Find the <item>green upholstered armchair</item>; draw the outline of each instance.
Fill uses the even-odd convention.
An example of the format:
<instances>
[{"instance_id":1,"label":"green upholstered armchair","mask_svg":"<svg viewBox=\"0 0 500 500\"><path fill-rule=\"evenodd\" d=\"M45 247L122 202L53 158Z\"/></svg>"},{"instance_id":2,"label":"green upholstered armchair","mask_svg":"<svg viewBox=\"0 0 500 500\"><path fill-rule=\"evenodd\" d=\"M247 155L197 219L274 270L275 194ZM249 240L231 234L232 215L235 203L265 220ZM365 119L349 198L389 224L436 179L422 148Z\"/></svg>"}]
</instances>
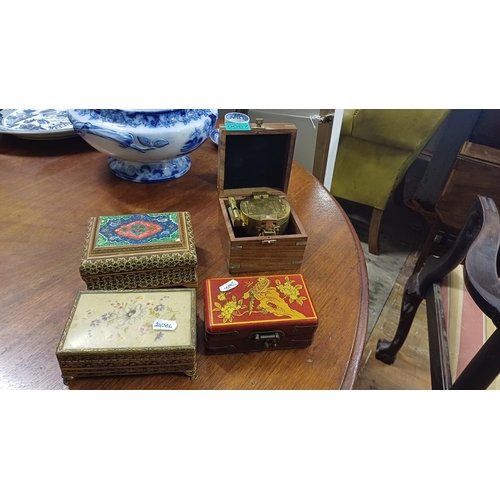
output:
<instances>
[{"instance_id":1,"label":"green upholstered armchair","mask_svg":"<svg viewBox=\"0 0 500 500\"><path fill-rule=\"evenodd\" d=\"M369 231L369 252L375 255L379 255L379 233L383 213L391 196L409 167L421 152L450 111L433 109L429 110L421 109L412 110L394 109L381 110L373 109L344 110L338 148L330 191L333 196L373 207Z\"/></svg>"}]
</instances>

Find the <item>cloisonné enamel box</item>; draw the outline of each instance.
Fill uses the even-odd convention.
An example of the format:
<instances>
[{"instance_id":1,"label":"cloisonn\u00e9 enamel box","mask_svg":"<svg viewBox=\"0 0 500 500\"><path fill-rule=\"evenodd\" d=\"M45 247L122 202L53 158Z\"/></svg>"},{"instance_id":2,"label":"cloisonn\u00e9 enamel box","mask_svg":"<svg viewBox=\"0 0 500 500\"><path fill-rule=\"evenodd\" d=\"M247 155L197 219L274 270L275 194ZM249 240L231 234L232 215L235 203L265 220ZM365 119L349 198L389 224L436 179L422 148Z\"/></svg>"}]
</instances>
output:
<instances>
[{"instance_id":1,"label":"cloisonn\u00e9 enamel box","mask_svg":"<svg viewBox=\"0 0 500 500\"><path fill-rule=\"evenodd\" d=\"M192 225L189 212L167 212L162 213L121 215L93 217L89 219L80 269L80 273L89 290L106 290L159 288L181 286L197 286L197 256Z\"/></svg>"},{"instance_id":2,"label":"cloisonn\u00e9 enamel box","mask_svg":"<svg viewBox=\"0 0 500 500\"><path fill-rule=\"evenodd\" d=\"M77 296L56 352L64 383L79 377L155 374L177 372L184 373L192 378L196 378L196 291L190 287L178 289L107 291L80 291Z\"/></svg>"},{"instance_id":3,"label":"cloisonn\u00e9 enamel box","mask_svg":"<svg viewBox=\"0 0 500 500\"><path fill-rule=\"evenodd\" d=\"M207 354L232 353L296 348L310 346L319 323L310 295L302 275L298 274L288 275L257 276L209 279L205 281L204 295L205 315L205 350Z\"/></svg>"}]
</instances>

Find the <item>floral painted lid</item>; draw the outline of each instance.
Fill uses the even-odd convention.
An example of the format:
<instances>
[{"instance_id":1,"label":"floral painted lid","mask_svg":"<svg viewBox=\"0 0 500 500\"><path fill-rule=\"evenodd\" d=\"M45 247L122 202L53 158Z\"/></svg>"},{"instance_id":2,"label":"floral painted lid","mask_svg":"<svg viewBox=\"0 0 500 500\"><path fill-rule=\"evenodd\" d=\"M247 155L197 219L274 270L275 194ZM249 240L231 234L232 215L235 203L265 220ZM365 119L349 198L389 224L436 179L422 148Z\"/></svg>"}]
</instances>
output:
<instances>
[{"instance_id":1,"label":"floral painted lid","mask_svg":"<svg viewBox=\"0 0 500 500\"><path fill-rule=\"evenodd\" d=\"M113 291L83 291L78 294L58 348L58 353L83 352L107 352L111 350L136 350L196 348L196 302L195 289L184 289Z\"/></svg>"},{"instance_id":2,"label":"floral painted lid","mask_svg":"<svg viewBox=\"0 0 500 500\"><path fill-rule=\"evenodd\" d=\"M278 323L311 324L316 324L318 320L314 307L302 274L208 279L205 283L205 315L207 332L219 331L221 326L227 329L233 329L238 325L270 325Z\"/></svg>"}]
</instances>

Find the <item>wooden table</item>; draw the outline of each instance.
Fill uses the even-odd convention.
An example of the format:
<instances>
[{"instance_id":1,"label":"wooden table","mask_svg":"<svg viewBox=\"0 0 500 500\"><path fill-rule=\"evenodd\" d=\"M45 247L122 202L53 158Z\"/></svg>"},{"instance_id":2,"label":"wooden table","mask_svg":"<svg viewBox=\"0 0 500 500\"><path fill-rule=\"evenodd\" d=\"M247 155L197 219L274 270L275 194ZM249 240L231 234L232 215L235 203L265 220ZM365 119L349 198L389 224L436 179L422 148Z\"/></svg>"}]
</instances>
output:
<instances>
[{"instance_id":1,"label":"wooden table","mask_svg":"<svg viewBox=\"0 0 500 500\"><path fill-rule=\"evenodd\" d=\"M32 141L0 134L1 299L0 346L0 389L64 389L55 352L77 292L86 289L78 271L88 217L99 215L175 211L190 211L192 218L199 261L197 298L198 324L198 379L194 381L181 374L91 378L71 381L69 389L351 389L355 380L366 337L368 318L368 287L366 265L359 241L344 212L319 182L306 170L295 162L292 167L288 196L309 236L301 272L304 276L316 308L320 323L312 346L304 349L208 356L204 354L203 341L204 325L203 282L207 277L229 277L218 232L217 150L210 139L191 155L192 168L185 176L170 182L154 184L138 184L121 180L108 171L106 156L93 149L79 137L52 141Z\"/></svg>"}]
</instances>

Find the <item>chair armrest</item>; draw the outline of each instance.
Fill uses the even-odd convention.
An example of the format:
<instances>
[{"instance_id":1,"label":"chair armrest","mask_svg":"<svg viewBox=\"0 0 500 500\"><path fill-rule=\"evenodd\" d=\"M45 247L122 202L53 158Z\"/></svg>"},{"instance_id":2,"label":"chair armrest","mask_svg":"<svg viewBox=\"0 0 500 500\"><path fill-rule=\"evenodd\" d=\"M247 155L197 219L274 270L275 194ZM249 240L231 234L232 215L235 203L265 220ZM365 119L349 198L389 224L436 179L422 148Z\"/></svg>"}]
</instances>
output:
<instances>
[{"instance_id":1,"label":"chair armrest","mask_svg":"<svg viewBox=\"0 0 500 500\"><path fill-rule=\"evenodd\" d=\"M484 215L482 229L472 244L465 260L464 271L464 280L468 291L484 314L492 320L496 327L500 328L500 283L497 268L497 260L500 243L500 219L496 205L491 198L479 196Z\"/></svg>"},{"instance_id":2,"label":"chair armrest","mask_svg":"<svg viewBox=\"0 0 500 500\"><path fill-rule=\"evenodd\" d=\"M352 109L345 109L343 115L341 127L340 135L352 135L354 117L357 111L358 110Z\"/></svg>"},{"instance_id":3,"label":"chair armrest","mask_svg":"<svg viewBox=\"0 0 500 500\"><path fill-rule=\"evenodd\" d=\"M468 291L474 300L484 313L493 320L494 310L500 311L500 285L497 272L497 257L500 241L500 220L496 205L492 199L477 195L470 209L465 223L451 249L441 257L430 255L421 269L410 277L406 286L411 294L423 298L433 284L441 282L443 278L457 267L465 258L464 279ZM490 308L489 313L483 307Z\"/></svg>"}]
</instances>

